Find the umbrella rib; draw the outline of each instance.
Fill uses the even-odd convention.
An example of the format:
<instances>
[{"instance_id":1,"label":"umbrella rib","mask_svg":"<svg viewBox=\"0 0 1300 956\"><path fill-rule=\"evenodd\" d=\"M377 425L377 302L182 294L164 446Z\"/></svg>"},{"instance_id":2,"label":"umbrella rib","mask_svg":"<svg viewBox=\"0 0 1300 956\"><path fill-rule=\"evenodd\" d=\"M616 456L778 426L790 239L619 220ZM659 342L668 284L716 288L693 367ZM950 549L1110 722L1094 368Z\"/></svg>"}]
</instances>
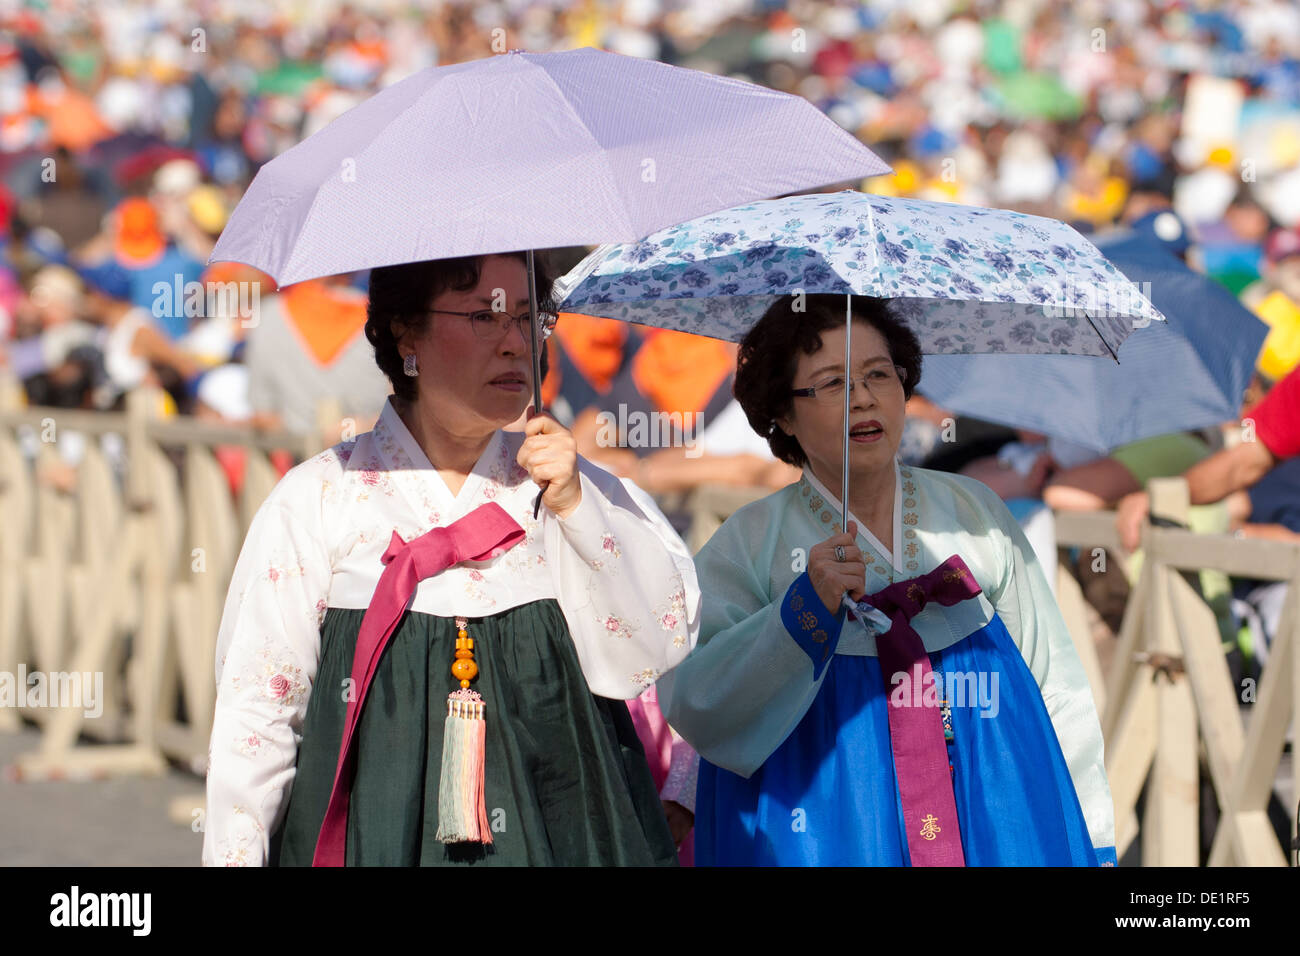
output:
<instances>
[{"instance_id":1,"label":"umbrella rib","mask_svg":"<svg viewBox=\"0 0 1300 956\"><path fill-rule=\"evenodd\" d=\"M615 174L606 149L594 136L590 136L590 130L560 87L546 70L540 67L534 67L539 70L554 89L560 101L576 123L587 132L601 159L608 169L608 181L612 192L618 192L612 188L616 185ZM433 89L431 87L394 115L390 119L384 126L385 130L390 128L412 110L417 109ZM304 235L319 204L323 190L318 186L298 231L298 236ZM617 203L614 208L617 213L622 216L622 225L630 239L642 238L627 215L627 209ZM285 273L290 273L298 256L298 247L296 241L294 252L286 263Z\"/></svg>"},{"instance_id":2,"label":"umbrella rib","mask_svg":"<svg viewBox=\"0 0 1300 956\"><path fill-rule=\"evenodd\" d=\"M596 146L599 156L607 168L609 184L613 193L618 196L616 175L610 161L608 150L592 133L590 128L580 115L563 90L548 71L538 65L537 67L557 93L558 97L580 128L586 131L591 142ZM623 218L623 225L627 231L628 242L643 238L628 217L626 208L620 204L616 207Z\"/></svg>"},{"instance_id":3,"label":"umbrella rib","mask_svg":"<svg viewBox=\"0 0 1300 956\"><path fill-rule=\"evenodd\" d=\"M1120 363L1117 355L1108 342L1105 337L1096 326L1090 314L1085 311L1085 316L1096 333L1103 343L1117 365Z\"/></svg>"},{"instance_id":4,"label":"umbrella rib","mask_svg":"<svg viewBox=\"0 0 1300 956\"><path fill-rule=\"evenodd\" d=\"M403 108L391 116L375 134L370 137L370 141L359 151L356 158L359 162L365 156L378 138L398 123L409 113L418 109L425 100L439 89L439 86L429 86ZM323 192L323 187L318 185L314 191L312 201L298 231L299 238L304 235L319 205ZM286 266L290 266L297 257L299 248L296 242L294 252Z\"/></svg>"},{"instance_id":5,"label":"umbrella rib","mask_svg":"<svg viewBox=\"0 0 1300 956\"><path fill-rule=\"evenodd\" d=\"M299 240L304 236L320 202L323 191L323 184L317 184L312 191L312 200L293 239L293 250L285 263L284 272L286 276L291 274L300 251ZM389 129L408 113L416 108L436 87L430 86L400 110L391 116L376 133L370 137L370 142ZM367 149L363 148L356 158L360 159ZM280 281L280 277L276 277L279 285L292 284ZM309 138L298 145L309 141Z\"/></svg>"}]
</instances>

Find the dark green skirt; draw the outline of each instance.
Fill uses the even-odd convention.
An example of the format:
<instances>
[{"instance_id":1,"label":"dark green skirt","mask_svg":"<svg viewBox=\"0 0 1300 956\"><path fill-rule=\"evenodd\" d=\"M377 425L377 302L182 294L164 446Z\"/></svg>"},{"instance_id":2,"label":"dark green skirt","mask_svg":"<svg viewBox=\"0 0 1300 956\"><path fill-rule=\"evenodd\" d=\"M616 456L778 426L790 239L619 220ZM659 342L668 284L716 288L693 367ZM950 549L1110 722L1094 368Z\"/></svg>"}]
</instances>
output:
<instances>
[{"instance_id":1,"label":"dark green skirt","mask_svg":"<svg viewBox=\"0 0 1300 956\"><path fill-rule=\"evenodd\" d=\"M357 729L357 769L350 800L345 859L347 865L676 865L676 854L647 762L624 701L596 697L588 688L560 607L550 598L469 622L479 673L473 685L487 703L485 798L493 845L447 845L437 841L439 783L447 695L459 686L450 673L456 631L454 619L407 611L379 662ZM272 839L271 858L283 866L311 864L335 774L347 707L345 690L364 610L329 608L323 621L321 661L308 705L295 776L283 825Z\"/></svg>"}]
</instances>

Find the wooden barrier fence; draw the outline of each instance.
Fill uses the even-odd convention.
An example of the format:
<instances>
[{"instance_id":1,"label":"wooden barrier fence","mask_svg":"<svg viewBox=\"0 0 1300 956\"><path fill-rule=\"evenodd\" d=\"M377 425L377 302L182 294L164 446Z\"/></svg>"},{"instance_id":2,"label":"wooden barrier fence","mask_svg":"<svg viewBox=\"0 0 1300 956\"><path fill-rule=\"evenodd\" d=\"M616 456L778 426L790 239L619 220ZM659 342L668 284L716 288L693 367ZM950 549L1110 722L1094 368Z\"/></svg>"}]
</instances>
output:
<instances>
[{"instance_id":1,"label":"wooden barrier fence","mask_svg":"<svg viewBox=\"0 0 1300 956\"><path fill-rule=\"evenodd\" d=\"M1116 811L1117 851L1122 855L1140 834L1143 866L1199 865L1199 789L1201 754L1221 811L1208 865L1286 866L1289 858L1266 816L1292 718L1300 680L1296 643L1300 545L1204 534L1148 523L1142 533L1143 564L1127 605L1112 666L1105 678L1105 703L1101 710L1108 774ZM1243 711L1241 690L1231 678L1215 616L1200 594L1194 571L1216 570L1232 576L1289 582L1285 606L1252 704ZM1062 546L1118 548L1113 512L1057 514L1057 541ZM1152 516L1185 524L1188 490L1181 477L1151 481ZM1300 794L1300 767L1292 760L1291 794ZM1135 808L1145 785L1144 817L1139 824Z\"/></svg>"},{"instance_id":2,"label":"wooden barrier fence","mask_svg":"<svg viewBox=\"0 0 1300 956\"><path fill-rule=\"evenodd\" d=\"M0 389L0 613L0 672L15 676L30 663L53 686L52 674L102 675L102 713L89 717L85 706L27 706L26 693L16 708L0 708L0 731L16 729L20 714L42 725L40 749L19 757L14 770L25 779L94 777L120 773L161 773L169 756L201 772L205 764L215 693L213 674L216 633L233 564L252 515L279 478L268 453L283 448L297 461L319 450L319 444L300 435L264 433L192 419L159 419L161 393L145 388L128 395L124 414L23 406L11 388ZM244 451L242 494L236 502L214 451L224 445ZM86 439L73 483L49 478L64 468L56 445L71 432ZM101 446L103 436L119 436L125 448L126 475L120 484ZM29 467L17 436L24 425L34 431L36 468Z\"/></svg>"}]
</instances>

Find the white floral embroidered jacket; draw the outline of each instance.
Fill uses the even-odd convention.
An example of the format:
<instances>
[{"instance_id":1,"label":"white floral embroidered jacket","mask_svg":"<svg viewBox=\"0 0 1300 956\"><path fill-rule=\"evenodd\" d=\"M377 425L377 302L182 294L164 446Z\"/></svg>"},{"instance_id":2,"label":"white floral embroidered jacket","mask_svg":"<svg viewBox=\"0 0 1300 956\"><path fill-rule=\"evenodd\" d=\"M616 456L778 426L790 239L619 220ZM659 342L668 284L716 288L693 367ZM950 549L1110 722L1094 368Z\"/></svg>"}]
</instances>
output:
<instances>
[{"instance_id":1,"label":"white floral embroidered jacket","mask_svg":"<svg viewBox=\"0 0 1300 956\"><path fill-rule=\"evenodd\" d=\"M523 433L497 431L459 492L454 497L394 410L390 397L373 430L329 449L288 471L259 509L248 531L231 580L216 645L217 704L210 742L203 858L204 865L262 865L287 804L309 696L319 660L321 627L327 608L367 608L383 567L380 559L395 529L406 541L459 518L488 501L499 503L526 531L526 539L502 555L484 562L463 562L419 583L409 609L441 616L483 617L540 599L555 598L565 615L587 683L594 694L623 700L635 697L690 653L698 633L700 595L691 554L645 492L580 458L582 502L565 520L543 508L537 520L531 510L537 487L515 460Z\"/></svg>"}]
</instances>

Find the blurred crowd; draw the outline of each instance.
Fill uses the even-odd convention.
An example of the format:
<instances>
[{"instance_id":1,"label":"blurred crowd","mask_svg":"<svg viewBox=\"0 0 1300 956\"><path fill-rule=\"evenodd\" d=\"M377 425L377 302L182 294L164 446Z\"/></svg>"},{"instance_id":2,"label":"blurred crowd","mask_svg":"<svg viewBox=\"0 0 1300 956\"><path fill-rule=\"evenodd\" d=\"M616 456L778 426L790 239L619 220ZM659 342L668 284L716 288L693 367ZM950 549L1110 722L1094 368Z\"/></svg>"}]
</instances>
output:
<instances>
[{"instance_id":1,"label":"blurred crowd","mask_svg":"<svg viewBox=\"0 0 1300 956\"><path fill-rule=\"evenodd\" d=\"M264 404L285 391L248 382L245 349L256 325L235 309L183 308L188 283L255 282L274 301L273 283L230 264L204 268L214 240L259 166L381 88L423 68L519 49L544 51L589 45L742 78L804 96L890 161L896 172L864 184L871 191L1013 208L1060 218L1086 230L1134 224L1174 247L1281 323L1294 322L1300 279L1300 7L1282 0L1148 2L1144 0L874 0L865 3L752 0L507 0L503 2L362 3L141 0L105 5L5 0L0 6L0 352L33 403L112 409L126 391L145 380L165 386L180 412L203 408L228 420L285 421L284 411ZM326 366L345 360L354 337L361 276L319 285L305 300L343 322L343 333L322 336L286 302L288 322L304 332L298 344ZM1295 357L1289 352L1265 359L1273 378ZM245 366L207 381L206 371L226 365ZM355 384L354 362L334 388Z\"/></svg>"}]
</instances>

